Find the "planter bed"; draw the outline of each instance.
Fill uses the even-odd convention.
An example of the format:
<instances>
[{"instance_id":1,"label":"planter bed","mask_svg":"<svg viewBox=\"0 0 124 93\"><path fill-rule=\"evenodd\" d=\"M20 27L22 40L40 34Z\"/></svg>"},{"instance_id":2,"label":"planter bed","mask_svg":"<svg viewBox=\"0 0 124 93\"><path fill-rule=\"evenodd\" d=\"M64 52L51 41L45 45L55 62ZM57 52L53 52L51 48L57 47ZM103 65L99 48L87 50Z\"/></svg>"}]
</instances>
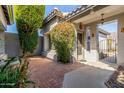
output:
<instances>
[{"instance_id":1,"label":"planter bed","mask_svg":"<svg viewBox=\"0 0 124 93\"><path fill-rule=\"evenodd\" d=\"M120 66L118 68L110 77L105 83L106 86L110 88L124 88L124 68Z\"/></svg>"}]
</instances>

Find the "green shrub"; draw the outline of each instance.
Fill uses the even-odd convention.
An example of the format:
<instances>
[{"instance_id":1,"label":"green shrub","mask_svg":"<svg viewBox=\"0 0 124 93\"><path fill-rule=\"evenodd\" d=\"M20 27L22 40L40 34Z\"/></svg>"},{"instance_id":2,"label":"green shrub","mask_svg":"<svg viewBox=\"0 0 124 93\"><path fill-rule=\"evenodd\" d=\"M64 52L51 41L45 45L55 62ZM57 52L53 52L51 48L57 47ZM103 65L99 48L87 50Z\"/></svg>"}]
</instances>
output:
<instances>
[{"instance_id":1,"label":"green shrub","mask_svg":"<svg viewBox=\"0 0 124 93\"><path fill-rule=\"evenodd\" d=\"M61 23L55 26L52 30L50 34L52 42L55 48L57 55L58 60L64 63L68 63L70 60L70 58L72 54L74 44L75 34L75 29L73 24L68 22L64 22L62 23Z\"/></svg>"},{"instance_id":2,"label":"green shrub","mask_svg":"<svg viewBox=\"0 0 124 93\"><path fill-rule=\"evenodd\" d=\"M15 16L17 27L17 28L19 35L20 44L24 54L25 52L27 55L28 51L30 53L34 53L32 52L36 49L38 38L38 32L37 34L38 28L41 28L42 26L42 24L44 16L45 10L45 6L43 5L17 5L15 6L14 7Z\"/></svg>"},{"instance_id":3,"label":"green shrub","mask_svg":"<svg viewBox=\"0 0 124 93\"><path fill-rule=\"evenodd\" d=\"M7 60L6 59L6 64L2 67L0 69L0 89L1 87L6 88L10 88L17 87L17 85L16 85L18 81L20 71L19 73L19 67L17 66L14 67L13 65L9 65L12 63L16 61L18 61L14 58L15 57L11 58Z\"/></svg>"},{"instance_id":4,"label":"green shrub","mask_svg":"<svg viewBox=\"0 0 124 93\"><path fill-rule=\"evenodd\" d=\"M21 71L20 67L20 63L18 63L15 65L10 63L16 62L18 60L19 62L19 59L18 59L14 57L11 58L7 58L9 59L5 60L5 65L4 66L0 66L0 88L18 88L19 86L18 84L20 73L21 75L20 71L21 73L20 69ZM27 86L29 84L33 84L34 88L35 86L35 82L31 81L32 80L27 80L27 77L24 81L25 86Z\"/></svg>"},{"instance_id":5,"label":"green shrub","mask_svg":"<svg viewBox=\"0 0 124 93\"><path fill-rule=\"evenodd\" d=\"M20 75L19 78L19 87L26 87L23 81L27 78L27 74L28 64L27 57L33 53L37 46L38 40L38 29L42 27L42 24L44 16L45 10L45 6L43 5L16 5L18 6L14 6L15 16L17 27L18 32L19 34L19 38L20 44L22 51L23 55L21 61Z\"/></svg>"},{"instance_id":6,"label":"green shrub","mask_svg":"<svg viewBox=\"0 0 124 93\"><path fill-rule=\"evenodd\" d=\"M13 69L10 67L8 68L4 71L0 71L0 87L6 88L4 87L8 88L12 87L16 87L16 83L18 82L19 72L19 68L13 68Z\"/></svg>"}]
</instances>

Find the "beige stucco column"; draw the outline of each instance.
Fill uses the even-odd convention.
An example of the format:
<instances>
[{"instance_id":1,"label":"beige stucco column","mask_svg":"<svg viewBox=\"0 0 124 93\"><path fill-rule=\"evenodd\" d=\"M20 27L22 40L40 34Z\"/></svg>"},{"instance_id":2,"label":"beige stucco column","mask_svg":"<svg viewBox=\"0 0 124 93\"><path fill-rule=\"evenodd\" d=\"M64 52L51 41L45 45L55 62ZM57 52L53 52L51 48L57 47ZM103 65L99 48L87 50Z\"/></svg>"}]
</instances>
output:
<instances>
[{"instance_id":1,"label":"beige stucco column","mask_svg":"<svg viewBox=\"0 0 124 93\"><path fill-rule=\"evenodd\" d=\"M88 29L87 28L86 27L86 32L87 34L87 31L89 28L90 34L90 51L87 50L87 35L86 35L85 42L85 60L90 61L98 61L98 45L97 47L98 43L98 39L97 26L96 24L92 24L88 25L88 27Z\"/></svg>"},{"instance_id":2,"label":"beige stucco column","mask_svg":"<svg viewBox=\"0 0 124 93\"><path fill-rule=\"evenodd\" d=\"M118 65L123 65L124 67L124 32L121 32L121 29L124 28L124 15L123 15L119 17L118 20L118 49L117 62Z\"/></svg>"}]
</instances>

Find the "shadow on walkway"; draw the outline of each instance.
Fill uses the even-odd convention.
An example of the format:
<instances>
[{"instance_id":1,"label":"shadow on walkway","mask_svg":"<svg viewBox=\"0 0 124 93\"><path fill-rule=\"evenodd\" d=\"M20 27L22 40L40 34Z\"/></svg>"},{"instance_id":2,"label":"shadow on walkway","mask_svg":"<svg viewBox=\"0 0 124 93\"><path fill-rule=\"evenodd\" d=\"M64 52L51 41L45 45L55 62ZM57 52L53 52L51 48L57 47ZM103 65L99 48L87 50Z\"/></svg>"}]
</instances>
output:
<instances>
[{"instance_id":1,"label":"shadow on walkway","mask_svg":"<svg viewBox=\"0 0 124 93\"><path fill-rule=\"evenodd\" d=\"M107 67L107 65L104 65L103 68L101 64L101 67L97 65L95 66L96 65L92 65L84 64L87 66L83 67L82 67L78 69L73 71L66 74L64 78L63 87L68 88L106 88L105 84L104 84L107 79L108 81L108 79L113 72L114 72L114 68L112 69L111 67Z\"/></svg>"}]
</instances>

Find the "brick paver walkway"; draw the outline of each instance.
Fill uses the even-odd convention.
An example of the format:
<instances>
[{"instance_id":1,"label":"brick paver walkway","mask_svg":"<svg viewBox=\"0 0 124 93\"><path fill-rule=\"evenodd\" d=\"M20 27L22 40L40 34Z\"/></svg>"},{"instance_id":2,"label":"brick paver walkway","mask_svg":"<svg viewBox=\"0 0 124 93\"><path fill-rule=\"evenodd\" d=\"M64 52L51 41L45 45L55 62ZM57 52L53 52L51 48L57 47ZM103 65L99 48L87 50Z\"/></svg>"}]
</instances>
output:
<instances>
[{"instance_id":1,"label":"brick paver walkway","mask_svg":"<svg viewBox=\"0 0 124 93\"><path fill-rule=\"evenodd\" d=\"M63 64L54 62L51 60L47 58L41 57L33 57L28 59L30 60L29 63L28 76L30 80L32 80L36 82L35 87L48 88L57 88L62 87L64 76L65 73L69 72L85 65L79 63L75 63ZM28 86L31 87L33 86Z\"/></svg>"}]
</instances>

